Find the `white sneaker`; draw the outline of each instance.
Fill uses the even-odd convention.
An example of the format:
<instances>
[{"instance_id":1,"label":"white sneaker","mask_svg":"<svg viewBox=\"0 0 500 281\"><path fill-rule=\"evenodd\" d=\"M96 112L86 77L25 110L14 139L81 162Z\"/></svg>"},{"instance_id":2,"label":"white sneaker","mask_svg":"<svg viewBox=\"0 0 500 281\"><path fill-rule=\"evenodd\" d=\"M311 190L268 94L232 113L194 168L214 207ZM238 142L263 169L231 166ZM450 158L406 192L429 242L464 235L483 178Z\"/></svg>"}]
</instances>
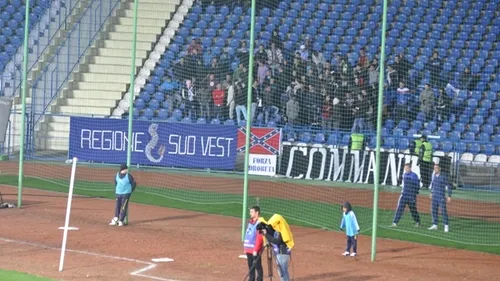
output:
<instances>
[{"instance_id":1,"label":"white sneaker","mask_svg":"<svg viewBox=\"0 0 500 281\"><path fill-rule=\"evenodd\" d=\"M118 222L118 218L116 217L114 217L109 224L109 225L114 226L116 226Z\"/></svg>"},{"instance_id":2,"label":"white sneaker","mask_svg":"<svg viewBox=\"0 0 500 281\"><path fill-rule=\"evenodd\" d=\"M344 256L349 256L350 253L347 251L342 254Z\"/></svg>"},{"instance_id":3,"label":"white sneaker","mask_svg":"<svg viewBox=\"0 0 500 281\"><path fill-rule=\"evenodd\" d=\"M437 230L438 228L438 226L436 225L432 225L432 226L427 229L430 230Z\"/></svg>"},{"instance_id":4,"label":"white sneaker","mask_svg":"<svg viewBox=\"0 0 500 281\"><path fill-rule=\"evenodd\" d=\"M393 228L397 227L397 224L396 223L392 223L391 227Z\"/></svg>"},{"instance_id":5,"label":"white sneaker","mask_svg":"<svg viewBox=\"0 0 500 281\"><path fill-rule=\"evenodd\" d=\"M118 221L118 226L120 227L124 226L124 223L122 221Z\"/></svg>"},{"instance_id":6,"label":"white sneaker","mask_svg":"<svg viewBox=\"0 0 500 281\"><path fill-rule=\"evenodd\" d=\"M444 227L444 232L449 232L449 227L450 226L446 225Z\"/></svg>"},{"instance_id":7,"label":"white sneaker","mask_svg":"<svg viewBox=\"0 0 500 281\"><path fill-rule=\"evenodd\" d=\"M420 227L420 223L416 223L415 226L416 227Z\"/></svg>"},{"instance_id":8,"label":"white sneaker","mask_svg":"<svg viewBox=\"0 0 500 281\"><path fill-rule=\"evenodd\" d=\"M357 254L355 253L351 253L350 256L353 257L357 256Z\"/></svg>"}]
</instances>

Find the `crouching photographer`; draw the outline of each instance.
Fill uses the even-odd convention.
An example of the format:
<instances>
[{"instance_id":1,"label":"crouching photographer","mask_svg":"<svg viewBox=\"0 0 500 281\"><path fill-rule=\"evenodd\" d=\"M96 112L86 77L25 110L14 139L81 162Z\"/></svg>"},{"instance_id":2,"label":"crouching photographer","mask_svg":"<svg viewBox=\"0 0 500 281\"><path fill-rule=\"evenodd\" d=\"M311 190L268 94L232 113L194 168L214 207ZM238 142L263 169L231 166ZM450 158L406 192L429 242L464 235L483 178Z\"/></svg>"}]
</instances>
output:
<instances>
[{"instance_id":1,"label":"crouching photographer","mask_svg":"<svg viewBox=\"0 0 500 281\"><path fill-rule=\"evenodd\" d=\"M281 233L270 225L264 223L260 223L257 227L257 229L261 234L265 236L266 240L272 245L275 258L279 270L281 281L290 281L289 273L288 270L290 261L291 251L290 249L284 241Z\"/></svg>"}]
</instances>

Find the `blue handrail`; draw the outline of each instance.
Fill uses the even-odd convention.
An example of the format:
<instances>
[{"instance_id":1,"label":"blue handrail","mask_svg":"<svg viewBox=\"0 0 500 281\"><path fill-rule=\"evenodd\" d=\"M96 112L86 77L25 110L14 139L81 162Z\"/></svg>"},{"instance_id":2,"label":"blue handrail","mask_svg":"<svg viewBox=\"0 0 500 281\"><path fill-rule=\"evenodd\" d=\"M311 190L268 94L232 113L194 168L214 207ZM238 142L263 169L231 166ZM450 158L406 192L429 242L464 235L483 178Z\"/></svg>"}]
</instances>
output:
<instances>
[{"instance_id":1,"label":"blue handrail","mask_svg":"<svg viewBox=\"0 0 500 281\"><path fill-rule=\"evenodd\" d=\"M48 63L46 64L41 73L33 83L32 92L34 113L38 117L34 120L34 124L37 124L51 103L67 82L74 69L78 66L81 59L86 53L91 46L120 1L118 0L93 0L80 17L77 22L68 33L63 43L59 45L54 55ZM103 17L102 12L105 2L109 2L109 8ZM43 87L42 89L36 89L39 85ZM67 50L66 57L62 52ZM84 33L87 27L88 29L88 34ZM78 47L73 45L76 40ZM60 64L66 64L64 67ZM85 47L81 46L85 43ZM57 73L54 78L55 71Z\"/></svg>"},{"instance_id":2,"label":"blue handrail","mask_svg":"<svg viewBox=\"0 0 500 281\"><path fill-rule=\"evenodd\" d=\"M50 25L49 23L48 35L50 38L44 46L40 46L39 44L36 44L36 58L28 68L28 73L32 71L36 64L53 41L57 33L61 30L66 28L68 18L72 15L73 11L77 5L82 0L66 0L66 2L69 2L69 10L67 6L66 8L66 3L61 1L61 5L59 9L58 25L56 29L51 33ZM22 81L14 78L15 84L16 85L11 95L14 96L19 89L20 91L21 83ZM35 32L42 33L46 31L42 26L41 28L41 22L38 22L37 29L30 30L30 37L32 37L31 34ZM51 20L50 13L52 8L50 8L45 12L49 14L49 21ZM60 13L61 9L65 11L65 15L63 19L61 19L62 14ZM16 65L17 72L21 73L20 65ZM22 46L20 46L18 50L22 50ZM40 51L40 47L44 48Z\"/></svg>"}]
</instances>

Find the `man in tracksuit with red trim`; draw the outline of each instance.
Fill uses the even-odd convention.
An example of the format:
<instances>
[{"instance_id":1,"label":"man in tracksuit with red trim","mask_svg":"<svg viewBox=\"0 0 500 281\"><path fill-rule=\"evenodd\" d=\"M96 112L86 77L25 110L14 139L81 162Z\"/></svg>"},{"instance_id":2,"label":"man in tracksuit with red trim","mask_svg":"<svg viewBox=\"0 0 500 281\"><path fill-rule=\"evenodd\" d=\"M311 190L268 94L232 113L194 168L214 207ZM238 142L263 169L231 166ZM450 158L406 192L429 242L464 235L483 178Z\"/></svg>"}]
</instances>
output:
<instances>
[{"instance_id":1,"label":"man in tracksuit with red trim","mask_svg":"<svg viewBox=\"0 0 500 281\"><path fill-rule=\"evenodd\" d=\"M261 258L257 257L262 253L263 247L263 236L257 229L257 225L259 224L260 208L257 206L255 206L250 209L250 218L245 235L244 242L244 252L246 253L249 270L251 270L249 273L249 277L248 281L263 281L263 270ZM255 272L257 272L257 277L256 279Z\"/></svg>"}]
</instances>

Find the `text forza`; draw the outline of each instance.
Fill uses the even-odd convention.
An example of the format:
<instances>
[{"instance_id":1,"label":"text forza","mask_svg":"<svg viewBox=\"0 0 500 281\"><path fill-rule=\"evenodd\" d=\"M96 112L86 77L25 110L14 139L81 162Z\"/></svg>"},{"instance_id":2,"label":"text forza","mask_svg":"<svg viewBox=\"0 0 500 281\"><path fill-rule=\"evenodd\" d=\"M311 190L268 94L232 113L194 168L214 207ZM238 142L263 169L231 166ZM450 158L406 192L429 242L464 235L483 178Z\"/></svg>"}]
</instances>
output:
<instances>
[{"instance_id":1,"label":"text forza","mask_svg":"<svg viewBox=\"0 0 500 281\"><path fill-rule=\"evenodd\" d=\"M327 146L315 147L296 145L285 145L283 157L281 163L282 168L280 173L290 178L314 180L335 181L340 181L356 183L373 183L375 168L375 151L352 151L349 153L347 149L326 147ZM398 179L400 179L403 171L404 164L408 162L412 163L412 170L420 177L420 171L417 165L418 156L414 155L394 152L381 152L380 174L381 184L386 185L398 185ZM439 157L434 157L435 162L443 161Z\"/></svg>"}]
</instances>

